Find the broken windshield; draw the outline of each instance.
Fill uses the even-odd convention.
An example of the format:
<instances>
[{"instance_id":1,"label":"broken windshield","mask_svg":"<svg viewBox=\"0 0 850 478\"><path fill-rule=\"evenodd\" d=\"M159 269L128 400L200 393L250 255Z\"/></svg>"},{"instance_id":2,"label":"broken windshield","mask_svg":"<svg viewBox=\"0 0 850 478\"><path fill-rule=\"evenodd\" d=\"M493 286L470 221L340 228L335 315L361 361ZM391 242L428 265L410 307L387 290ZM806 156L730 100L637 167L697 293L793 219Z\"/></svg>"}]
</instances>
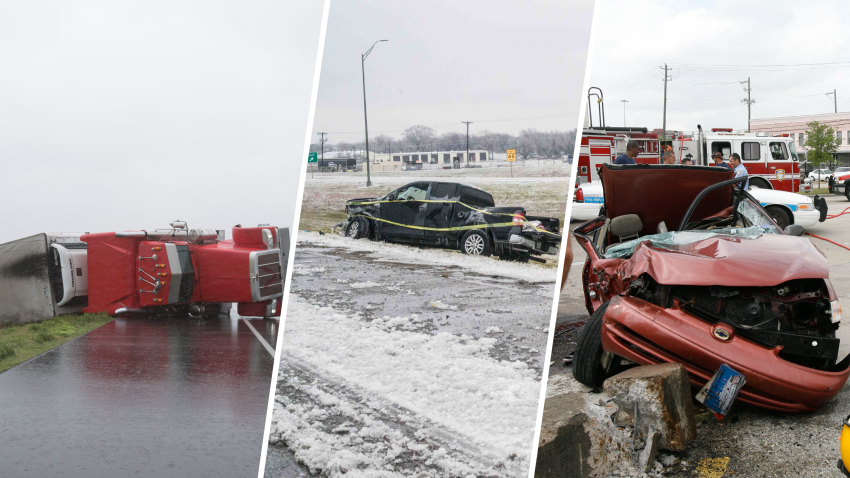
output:
<instances>
[{"instance_id":1,"label":"broken windshield","mask_svg":"<svg viewBox=\"0 0 850 478\"><path fill-rule=\"evenodd\" d=\"M766 233L776 233L774 225L772 229L756 225L750 227L740 228L718 228L709 230L675 231L645 236L609 247L605 254L606 259L623 258L631 255L640 242L650 241L652 247L671 250L675 250L679 246L693 243L719 236L733 237L740 239L755 239Z\"/></svg>"}]
</instances>

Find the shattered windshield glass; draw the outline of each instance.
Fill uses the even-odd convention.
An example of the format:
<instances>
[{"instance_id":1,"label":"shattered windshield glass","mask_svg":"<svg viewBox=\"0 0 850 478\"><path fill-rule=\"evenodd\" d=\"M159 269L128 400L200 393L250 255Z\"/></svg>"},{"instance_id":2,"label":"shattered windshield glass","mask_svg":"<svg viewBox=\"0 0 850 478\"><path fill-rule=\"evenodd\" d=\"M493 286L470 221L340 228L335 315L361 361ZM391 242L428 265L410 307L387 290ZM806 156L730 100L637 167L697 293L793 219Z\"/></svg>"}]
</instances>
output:
<instances>
[{"instance_id":1,"label":"shattered windshield glass","mask_svg":"<svg viewBox=\"0 0 850 478\"><path fill-rule=\"evenodd\" d=\"M780 232L778 228L773 223L766 214L759 209L748 200L743 200L738 207L738 212L747 218L752 226L757 226L764 229L768 233L779 234Z\"/></svg>"},{"instance_id":2,"label":"shattered windshield glass","mask_svg":"<svg viewBox=\"0 0 850 478\"><path fill-rule=\"evenodd\" d=\"M661 233L642 237L612 246L606 251L605 258L609 259L629 257L640 242L651 241L652 247L673 250L678 246L697 242L717 236L726 236L744 239L755 239L766 233L774 233L769 229L759 226L752 226L744 228L719 228L708 230L703 230Z\"/></svg>"}]
</instances>

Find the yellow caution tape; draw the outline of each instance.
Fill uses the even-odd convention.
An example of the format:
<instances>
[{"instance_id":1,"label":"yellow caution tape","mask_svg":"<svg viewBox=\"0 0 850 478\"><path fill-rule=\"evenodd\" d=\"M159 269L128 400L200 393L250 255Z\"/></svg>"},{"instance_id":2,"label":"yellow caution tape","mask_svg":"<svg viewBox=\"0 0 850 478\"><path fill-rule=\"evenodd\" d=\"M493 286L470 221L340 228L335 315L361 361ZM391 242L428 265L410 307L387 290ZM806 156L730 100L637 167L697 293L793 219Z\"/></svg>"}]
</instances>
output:
<instances>
[{"instance_id":1,"label":"yellow caution tape","mask_svg":"<svg viewBox=\"0 0 850 478\"><path fill-rule=\"evenodd\" d=\"M553 235L558 235L542 228L537 226L524 219L516 222L463 226L448 228L430 228L422 226L415 226L402 224L366 215L358 214L354 216L362 216L374 220L398 226L403 227L421 230L436 231L457 231L475 229L483 229L491 227L503 227L520 225L532 227L537 232ZM415 202L430 203L459 204L474 211L484 214L495 216L506 216L515 217L521 215L509 213L500 213L481 210L457 200L390 200L370 201L351 203L348 205L370 205L384 203L400 203Z\"/></svg>"}]
</instances>

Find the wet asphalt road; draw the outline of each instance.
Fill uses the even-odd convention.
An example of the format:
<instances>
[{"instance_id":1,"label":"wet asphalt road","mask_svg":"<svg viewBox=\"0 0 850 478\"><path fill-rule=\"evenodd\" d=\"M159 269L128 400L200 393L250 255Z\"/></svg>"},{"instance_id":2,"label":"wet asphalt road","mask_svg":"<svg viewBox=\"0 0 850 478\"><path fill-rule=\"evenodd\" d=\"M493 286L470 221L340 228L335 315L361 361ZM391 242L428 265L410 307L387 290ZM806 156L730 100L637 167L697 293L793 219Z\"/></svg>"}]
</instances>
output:
<instances>
[{"instance_id":1,"label":"wet asphalt road","mask_svg":"<svg viewBox=\"0 0 850 478\"><path fill-rule=\"evenodd\" d=\"M719 422L711 414L698 412L697 439L685 452L676 454L664 452L684 461L667 469L666 476L688 477L700 476L697 469L703 460L728 458L728 462L720 476L763 477L791 476L810 477L842 477L836 465L840 457L839 442L842 420L850 414L850 386L846 385L841 392L823 408L815 412L795 415L766 411L737 402L728 416ZM573 239L575 257L570 276L560 298L556 330L568 328L573 324L581 324L586 318L580 276L581 264L587 256ZM563 364L563 357L573 350L581 327L564 333L562 341L556 338L553 343L552 365L548 382L547 396L567 390L587 390L572 379L572 368ZM810 240L827 256L830 266L830 279L842 303L850 303L850 251L816 238ZM830 239L850 248L850 213L807 228L807 232ZM843 339L839 359L850 352L850 322L846 316L837 334ZM828 195L827 199L830 215L839 213L850 205L844 196ZM579 223L573 223L570 228L574 229Z\"/></svg>"},{"instance_id":2,"label":"wet asphalt road","mask_svg":"<svg viewBox=\"0 0 850 478\"><path fill-rule=\"evenodd\" d=\"M503 331L497 346L490 350L490 355L499 360L524 361L541 376L552 304L552 284L532 284L512 279L482 275L449 266L379 262L373 254L310 244L299 244L296 252L291 293L312 304L332 307L336 310L360 314L365 322L383 316L419 316L417 332L463 334L477 338L487 337L486 328L496 326ZM289 402L303 402L317 410L331 408L312 400L289 383L311 383L330 395L347 399L357 412L344 416L333 410L326 425L331 429L343 422L378 421L403 434L411 437L434 424L373 395L367 396L360 390L349 389L345 384L327 379L309 368L282 357L277 393ZM266 478L308 476L309 470L295 461L292 452L283 446L269 445L265 473ZM404 474L439 473L439 467L418 463L414 457L412 462L398 464ZM453 437L444 445L450 450L464 437ZM384 404L377 411L359 404L377 402ZM357 288L353 294L352 287L372 282L385 286ZM459 460L474 462L476 458L473 454ZM441 429L441 434L448 438L451 432ZM434 307L437 301L448 308Z\"/></svg>"},{"instance_id":3,"label":"wet asphalt road","mask_svg":"<svg viewBox=\"0 0 850 478\"><path fill-rule=\"evenodd\" d=\"M257 475L274 358L247 324L251 325L268 344L275 346L278 327L277 320L201 319L185 318L163 319L119 319L0 374L0 429L4 435L0 449L1 476L19 477L109 477L118 476L183 477L190 476L253 477Z\"/></svg>"}]
</instances>

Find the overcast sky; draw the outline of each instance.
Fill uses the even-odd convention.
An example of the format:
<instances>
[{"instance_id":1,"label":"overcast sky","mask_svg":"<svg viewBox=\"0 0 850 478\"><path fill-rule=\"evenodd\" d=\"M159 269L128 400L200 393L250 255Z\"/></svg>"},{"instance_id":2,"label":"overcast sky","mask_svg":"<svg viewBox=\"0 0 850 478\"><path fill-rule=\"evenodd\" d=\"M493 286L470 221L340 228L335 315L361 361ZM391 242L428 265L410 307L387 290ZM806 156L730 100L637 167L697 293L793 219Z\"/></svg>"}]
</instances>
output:
<instances>
[{"instance_id":1,"label":"overcast sky","mask_svg":"<svg viewBox=\"0 0 850 478\"><path fill-rule=\"evenodd\" d=\"M752 84L752 118L834 113L833 100L824 93L838 89L838 112L850 110L850 51L847 47L850 33L844 22L850 15L850 5L845 2L814 2L784 1L762 2L720 1L647 1L599 0L599 13L591 75L591 85L601 87L605 95L607 125L623 126L623 98L629 102L625 104L627 125L661 128L663 107L663 64L672 67L668 84L667 129L694 131L699 123L705 128L720 127L747 128L747 112L743 82L750 76ZM809 66L787 65L816 64Z\"/></svg>"},{"instance_id":2,"label":"overcast sky","mask_svg":"<svg viewBox=\"0 0 850 478\"><path fill-rule=\"evenodd\" d=\"M3 182L0 192L0 243L44 231L91 232L163 227L176 218L188 221L190 227L228 229L236 224L292 226L322 14L322 2L157 1L113 2L76 0L28 2L0 0L0 164Z\"/></svg>"},{"instance_id":3,"label":"overcast sky","mask_svg":"<svg viewBox=\"0 0 850 478\"><path fill-rule=\"evenodd\" d=\"M314 126L314 142L318 131L326 131L328 142L355 142L364 140L363 97L360 56L378 39L390 40L377 45L366 60L365 69L370 137L383 133L400 137L403 130L412 125L421 124L435 128L438 134L454 131L466 131L462 121L473 121L469 132L487 130L516 134L520 129L573 130L577 124L593 8L593 2L589 0L500 2L489 0L442 0L403 2L380 0L335 1L331 3Z\"/></svg>"}]
</instances>

